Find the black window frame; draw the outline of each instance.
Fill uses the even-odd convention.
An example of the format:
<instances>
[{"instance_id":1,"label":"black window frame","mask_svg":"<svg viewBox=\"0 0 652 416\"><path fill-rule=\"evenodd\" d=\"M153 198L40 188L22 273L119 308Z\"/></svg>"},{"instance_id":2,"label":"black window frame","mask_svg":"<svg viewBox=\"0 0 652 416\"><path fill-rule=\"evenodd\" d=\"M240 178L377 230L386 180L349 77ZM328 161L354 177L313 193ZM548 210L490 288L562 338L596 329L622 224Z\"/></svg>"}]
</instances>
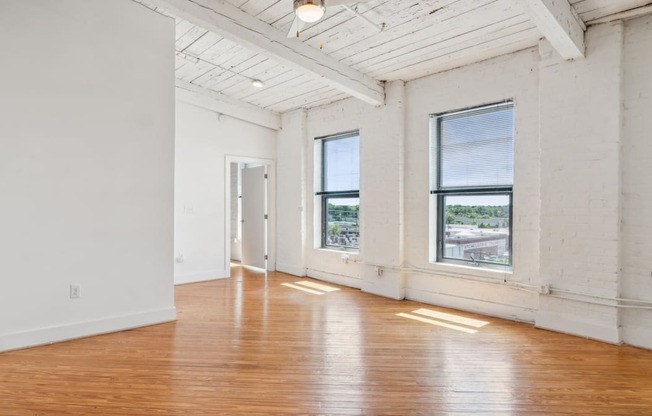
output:
<instances>
[{"instance_id":1,"label":"black window frame","mask_svg":"<svg viewBox=\"0 0 652 416\"><path fill-rule=\"evenodd\" d=\"M359 247L333 245L327 243L328 223L327 213L328 211L328 201L331 199L360 199L359 189L355 190L329 191L323 191L326 187L326 156L325 147L327 142L355 137L358 137L358 145L359 147L360 135L359 130L355 130L333 135L318 137L314 140L320 142L320 191L315 192L315 195L319 197L321 201L321 230L320 247L324 249L330 249L342 251L359 251Z\"/></svg>"},{"instance_id":2,"label":"black window frame","mask_svg":"<svg viewBox=\"0 0 652 416\"><path fill-rule=\"evenodd\" d=\"M431 185L435 188L430 190L430 194L436 196L436 235L435 239L436 245L435 252L436 256L435 261L441 263L481 266L485 268L503 270L507 267L510 271L513 266L513 177L511 186L474 186L442 187L442 123L443 117L451 115L458 115L466 113L471 114L494 108L498 109L511 108L513 118L515 107L512 99L498 102L430 115L431 119L436 119L436 170L436 183ZM508 241L509 261L505 263L487 261L482 259L469 260L457 258L445 257L445 197L450 196L481 196L488 195L507 196L509 200L509 230ZM513 131L512 140L516 137Z\"/></svg>"}]
</instances>

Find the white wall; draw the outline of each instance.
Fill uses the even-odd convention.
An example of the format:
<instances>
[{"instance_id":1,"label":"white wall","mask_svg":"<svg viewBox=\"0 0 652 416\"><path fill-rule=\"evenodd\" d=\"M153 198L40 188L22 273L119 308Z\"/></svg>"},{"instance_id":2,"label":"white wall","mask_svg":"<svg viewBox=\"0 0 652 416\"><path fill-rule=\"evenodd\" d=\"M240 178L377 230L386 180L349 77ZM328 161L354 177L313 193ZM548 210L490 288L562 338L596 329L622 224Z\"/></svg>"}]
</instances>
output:
<instances>
[{"instance_id":1,"label":"white wall","mask_svg":"<svg viewBox=\"0 0 652 416\"><path fill-rule=\"evenodd\" d=\"M279 186L277 188L277 229L276 236L277 246L282 247L277 254L276 270L299 276L305 276L306 272L305 253L305 229L306 199L305 174L305 162L307 133L306 128L306 113L303 109L294 112L283 114L282 119L283 128L278 132L277 143L277 178Z\"/></svg>"},{"instance_id":2,"label":"white wall","mask_svg":"<svg viewBox=\"0 0 652 416\"><path fill-rule=\"evenodd\" d=\"M652 17L643 17L627 23L625 33L623 94L624 124L621 165L623 170L622 183L622 263L621 296L625 298L651 300L652 296L652 218L649 211L652 206L652 170L650 166L652 151ZM625 309L621 315L622 335L624 342L634 345L651 348L652 344L652 310L639 310Z\"/></svg>"},{"instance_id":3,"label":"white wall","mask_svg":"<svg viewBox=\"0 0 652 416\"><path fill-rule=\"evenodd\" d=\"M230 200L226 182L230 166L226 163L227 157L244 157L274 160L276 156L276 131L252 124L177 100L176 115L175 213L175 238L174 251L176 256L183 255L184 262L175 264L175 283L184 283L228 277L230 272L227 244L230 238L226 237L231 219L225 217Z\"/></svg>"},{"instance_id":4,"label":"white wall","mask_svg":"<svg viewBox=\"0 0 652 416\"><path fill-rule=\"evenodd\" d=\"M70 0L3 0L0 15L0 35L4 58L0 70L0 331L0 351L175 319L172 266L173 234L174 104L174 22L129 0L103 1ZM70 284L81 285L81 299L69 299Z\"/></svg>"},{"instance_id":5,"label":"white wall","mask_svg":"<svg viewBox=\"0 0 652 416\"><path fill-rule=\"evenodd\" d=\"M374 108L358 100L346 100L308 113L307 126L307 136L305 143L306 161L306 238L305 245L307 274L310 276L363 289L372 293L382 294L396 298L403 298L403 275L399 269L402 262L401 240L403 226L400 214L402 207L402 165L400 156L404 150L405 132L405 86L401 81L387 84L386 106ZM359 129L361 166L360 189L360 232L364 237L358 254L345 254L350 258L347 263L342 262L342 251L320 249L320 215L314 208L319 205L319 199L314 197L315 183L319 178L315 176L315 137L321 137ZM375 274L375 265L382 265L386 270L380 279Z\"/></svg>"},{"instance_id":6,"label":"white wall","mask_svg":"<svg viewBox=\"0 0 652 416\"><path fill-rule=\"evenodd\" d=\"M620 150L622 115L621 83L623 39L624 28L621 22L593 26L586 35L586 59L575 61L561 61L547 44L541 45L540 82L541 123L540 127L542 180L541 193L540 279L542 283L550 284L556 297L542 297L536 319L537 326L575 333L615 343L620 342L617 307L593 304L593 298L616 299L619 291L620 245ZM568 296L563 290L579 295Z\"/></svg>"},{"instance_id":7,"label":"white wall","mask_svg":"<svg viewBox=\"0 0 652 416\"><path fill-rule=\"evenodd\" d=\"M400 198L385 198L386 194L396 196L402 192L402 180L401 165L393 161L404 148L404 83L396 82L388 86L387 106L373 108L357 100L347 100L306 113L302 111L285 114L282 121L283 127L278 136L278 218L277 222L278 242L278 270L301 276L307 275L328 281L365 289L371 293L388 294L396 298L403 298L402 272L394 272L401 264L402 252L397 244L381 244L401 238L402 225L399 220L402 204ZM342 262L342 252L318 248L320 236L314 225L319 223L319 214L315 212L314 160L315 138L350 131L360 129L361 164L371 174L361 177L361 208L366 214L361 217L360 227L366 238L358 253L346 253L349 262ZM387 269L383 279L376 279L374 266L380 264ZM372 186L381 183L382 187Z\"/></svg>"},{"instance_id":8,"label":"white wall","mask_svg":"<svg viewBox=\"0 0 652 416\"><path fill-rule=\"evenodd\" d=\"M406 248L409 266L420 270L409 273L407 284L407 298L515 319L531 321L537 301L536 294L520 289L519 285L535 285L538 278L539 187L538 132L539 110L538 81L538 54L536 50L528 50L408 83L408 142L406 184L406 219L407 225ZM436 208L429 203L429 115L499 101L513 98L515 110L513 232L513 272L480 270L473 267L454 266L446 264L431 264L429 224L429 216Z\"/></svg>"},{"instance_id":9,"label":"white wall","mask_svg":"<svg viewBox=\"0 0 652 416\"><path fill-rule=\"evenodd\" d=\"M376 109L352 99L308 111L307 119L284 117L279 146L302 148L303 176L297 168L280 171L279 182L291 189L304 189L305 211L279 220L278 229L304 224L279 243L279 256L302 264L287 264L286 270L307 268L308 275L391 297L410 299L529 322L542 327L617 343L622 341L652 349L652 313L619 298L634 298L645 302L637 304L652 306L650 221L647 215L652 177L648 170L652 149L649 142L652 52L652 15L635 20L592 26L586 34L587 57L576 61L562 61L545 40L535 48L409 82L403 89L399 82L388 85L387 105ZM511 98L515 104L514 258L512 271L496 271L430 262L429 145L429 115ZM316 249L313 233L318 219L314 213L314 137L356 129L361 132L361 250L346 264L340 260L341 252ZM279 152L279 166L300 163L296 152ZM288 207L279 199L279 211L297 212L296 201ZM541 285L551 285L551 295L539 294ZM384 276L374 276L375 265L384 267ZM302 243L303 258L296 247Z\"/></svg>"},{"instance_id":10,"label":"white wall","mask_svg":"<svg viewBox=\"0 0 652 416\"><path fill-rule=\"evenodd\" d=\"M240 189L241 164L233 162L232 161L230 169L230 227L231 249L230 260L241 261L241 237L240 233L241 221L241 216L240 212L241 208L240 197L241 190Z\"/></svg>"}]
</instances>

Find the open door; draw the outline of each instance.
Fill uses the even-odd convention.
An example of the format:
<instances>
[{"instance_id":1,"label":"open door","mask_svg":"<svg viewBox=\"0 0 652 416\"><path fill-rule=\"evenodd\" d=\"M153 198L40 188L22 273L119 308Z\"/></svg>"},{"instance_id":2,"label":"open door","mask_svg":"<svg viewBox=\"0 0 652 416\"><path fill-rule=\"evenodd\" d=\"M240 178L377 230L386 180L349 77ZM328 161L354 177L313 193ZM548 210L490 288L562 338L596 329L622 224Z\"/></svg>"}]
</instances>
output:
<instances>
[{"instance_id":1,"label":"open door","mask_svg":"<svg viewBox=\"0 0 652 416\"><path fill-rule=\"evenodd\" d=\"M242 264L245 265L266 269L266 175L266 169L264 165L259 167L243 168L241 175L242 240Z\"/></svg>"}]
</instances>

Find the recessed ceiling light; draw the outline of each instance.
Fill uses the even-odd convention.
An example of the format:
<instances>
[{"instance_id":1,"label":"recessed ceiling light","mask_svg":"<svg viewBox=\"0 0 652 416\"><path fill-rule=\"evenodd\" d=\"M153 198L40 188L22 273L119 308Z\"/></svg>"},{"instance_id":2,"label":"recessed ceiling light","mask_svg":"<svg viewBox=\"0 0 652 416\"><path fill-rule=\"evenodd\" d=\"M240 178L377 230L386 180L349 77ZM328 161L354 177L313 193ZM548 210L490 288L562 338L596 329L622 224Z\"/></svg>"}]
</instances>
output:
<instances>
[{"instance_id":1,"label":"recessed ceiling light","mask_svg":"<svg viewBox=\"0 0 652 416\"><path fill-rule=\"evenodd\" d=\"M256 88L262 88L264 85L262 81L257 79L253 80L252 81L252 86Z\"/></svg>"}]
</instances>

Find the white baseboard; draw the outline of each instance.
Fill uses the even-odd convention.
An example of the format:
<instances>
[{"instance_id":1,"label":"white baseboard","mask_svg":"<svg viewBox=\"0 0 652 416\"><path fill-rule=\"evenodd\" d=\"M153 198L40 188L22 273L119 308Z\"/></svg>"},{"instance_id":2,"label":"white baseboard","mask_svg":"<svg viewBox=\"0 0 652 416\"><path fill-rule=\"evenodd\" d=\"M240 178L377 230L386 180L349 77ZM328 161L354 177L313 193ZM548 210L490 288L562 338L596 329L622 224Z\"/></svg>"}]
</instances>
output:
<instances>
[{"instance_id":1,"label":"white baseboard","mask_svg":"<svg viewBox=\"0 0 652 416\"><path fill-rule=\"evenodd\" d=\"M361 290L364 292L379 296L385 297L396 300L401 300L405 299L405 289L397 285L379 284L365 280L361 282Z\"/></svg>"},{"instance_id":2,"label":"white baseboard","mask_svg":"<svg viewBox=\"0 0 652 416\"><path fill-rule=\"evenodd\" d=\"M107 318L91 321L73 323L51 327L0 335L0 352L26 348L74 339L114 332L168 322L176 320L176 307L170 307L163 309Z\"/></svg>"},{"instance_id":3,"label":"white baseboard","mask_svg":"<svg viewBox=\"0 0 652 416\"><path fill-rule=\"evenodd\" d=\"M230 270L208 270L210 271L205 271L194 273L175 275L174 278L174 284L177 285L192 283L195 283L212 280L228 278L230 277Z\"/></svg>"},{"instance_id":4,"label":"white baseboard","mask_svg":"<svg viewBox=\"0 0 652 416\"><path fill-rule=\"evenodd\" d=\"M361 289L362 281L360 278L356 278L352 277L329 273L308 269L307 272L307 276L315 279L331 283L354 288L357 289Z\"/></svg>"},{"instance_id":5,"label":"white baseboard","mask_svg":"<svg viewBox=\"0 0 652 416\"><path fill-rule=\"evenodd\" d=\"M524 322L534 322L535 318L535 313L533 309L516 305L508 305L467 298L427 291L407 288L405 292L406 299L449 308L481 314L510 320L514 320Z\"/></svg>"},{"instance_id":6,"label":"white baseboard","mask_svg":"<svg viewBox=\"0 0 652 416\"><path fill-rule=\"evenodd\" d=\"M536 315L535 327L588 338L614 344L618 344L622 343L619 328L615 326L607 326L579 321L567 316L561 316L557 313L550 313L543 311L539 311Z\"/></svg>"},{"instance_id":7,"label":"white baseboard","mask_svg":"<svg viewBox=\"0 0 652 416\"><path fill-rule=\"evenodd\" d=\"M623 341L625 344L652 350L652 330L649 326L645 326L624 324L622 327L622 333Z\"/></svg>"},{"instance_id":8,"label":"white baseboard","mask_svg":"<svg viewBox=\"0 0 652 416\"><path fill-rule=\"evenodd\" d=\"M281 263L277 263L276 266L276 271L296 276L301 277L305 277L306 275L306 268L304 267L297 266L286 264Z\"/></svg>"},{"instance_id":9,"label":"white baseboard","mask_svg":"<svg viewBox=\"0 0 652 416\"><path fill-rule=\"evenodd\" d=\"M392 270L384 270L382 274L378 275L374 267L369 267L364 270L363 279L361 286L362 291L376 295L386 297L397 300L401 300L405 298L405 292L406 292L403 274Z\"/></svg>"}]
</instances>

